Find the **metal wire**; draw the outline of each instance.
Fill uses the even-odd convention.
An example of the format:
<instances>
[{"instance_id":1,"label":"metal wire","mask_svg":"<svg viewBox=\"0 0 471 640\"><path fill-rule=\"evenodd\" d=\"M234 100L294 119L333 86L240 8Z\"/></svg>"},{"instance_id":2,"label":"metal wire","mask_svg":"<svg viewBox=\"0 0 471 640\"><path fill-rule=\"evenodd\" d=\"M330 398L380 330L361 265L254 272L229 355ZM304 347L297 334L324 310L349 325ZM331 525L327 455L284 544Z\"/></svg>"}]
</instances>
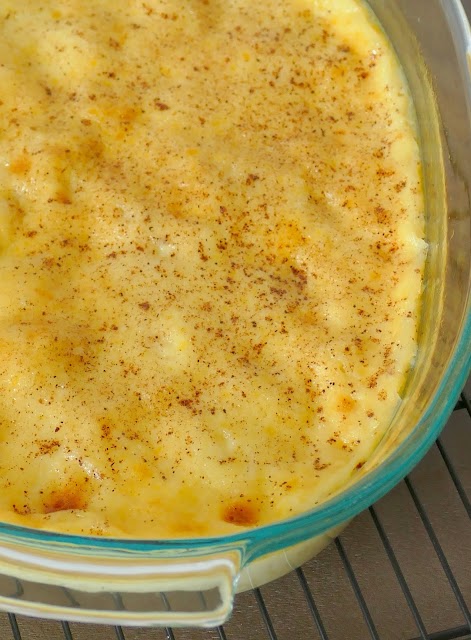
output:
<instances>
[{"instance_id":1,"label":"metal wire","mask_svg":"<svg viewBox=\"0 0 471 640\"><path fill-rule=\"evenodd\" d=\"M464 626L461 626L441 632L433 633L429 636L430 640L470 640L469 631L468 627ZM414 638L411 640L421 640L418 638Z\"/></svg>"},{"instance_id":2,"label":"metal wire","mask_svg":"<svg viewBox=\"0 0 471 640\"><path fill-rule=\"evenodd\" d=\"M68 622L62 620L61 624L64 635L65 640L73 640L72 632L71 631Z\"/></svg>"},{"instance_id":3,"label":"metal wire","mask_svg":"<svg viewBox=\"0 0 471 640\"><path fill-rule=\"evenodd\" d=\"M120 626L115 626L115 631L117 639L118 640L125 640L125 636L123 630Z\"/></svg>"},{"instance_id":4,"label":"metal wire","mask_svg":"<svg viewBox=\"0 0 471 640\"><path fill-rule=\"evenodd\" d=\"M221 626L217 628L220 640L227 640L227 636L226 635L223 627Z\"/></svg>"},{"instance_id":5,"label":"metal wire","mask_svg":"<svg viewBox=\"0 0 471 640\"><path fill-rule=\"evenodd\" d=\"M355 595L361 610L372 640L381 640L378 634L372 618L361 590L350 562L340 539L338 538L334 541L338 552L344 565L345 570L349 579Z\"/></svg>"},{"instance_id":6,"label":"metal wire","mask_svg":"<svg viewBox=\"0 0 471 640\"><path fill-rule=\"evenodd\" d=\"M464 406L467 410L468 413L471 417L471 401L465 391L463 391L461 395L461 400Z\"/></svg>"},{"instance_id":7,"label":"metal wire","mask_svg":"<svg viewBox=\"0 0 471 640\"><path fill-rule=\"evenodd\" d=\"M76 608L80 608L80 604L68 588L62 588L63 593L69 601L69 602L71 606Z\"/></svg>"},{"instance_id":8,"label":"metal wire","mask_svg":"<svg viewBox=\"0 0 471 640\"><path fill-rule=\"evenodd\" d=\"M14 614L9 613L8 616L13 636L14 640L22 640L21 634L18 625L16 617Z\"/></svg>"},{"instance_id":9,"label":"metal wire","mask_svg":"<svg viewBox=\"0 0 471 640\"><path fill-rule=\"evenodd\" d=\"M471 518L471 503L466 494L465 490L461 481L453 465L450 460L448 455L440 439L438 439L436 443L438 449L443 459L452 480L464 506L467 512L469 517Z\"/></svg>"},{"instance_id":10,"label":"metal wire","mask_svg":"<svg viewBox=\"0 0 471 640\"><path fill-rule=\"evenodd\" d=\"M405 477L405 483L410 493L425 528L434 548L436 554L446 575L469 629L471 629L471 616L463 596L441 546L428 516L409 478Z\"/></svg>"},{"instance_id":11,"label":"metal wire","mask_svg":"<svg viewBox=\"0 0 471 640\"><path fill-rule=\"evenodd\" d=\"M471 518L471 502L468 497L461 481L442 443L441 438L439 438L436 443L442 457L452 480L463 503L469 517ZM469 416L471 419L471 403L469 398L465 391L463 391L455 408L455 412L465 408Z\"/></svg>"},{"instance_id":12,"label":"metal wire","mask_svg":"<svg viewBox=\"0 0 471 640\"><path fill-rule=\"evenodd\" d=\"M256 588L258 589L254 589L254 594L267 630L268 636L271 640L277 640L277 636L267 609L262 595L260 589Z\"/></svg>"},{"instance_id":13,"label":"metal wire","mask_svg":"<svg viewBox=\"0 0 471 640\"><path fill-rule=\"evenodd\" d=\"M376 513L375 507L370 507L370 513L386 552L389 560L394 570L397 579L413 617L420 634L421 640L426 640L430 638L428 634L418 609L400 566L387 535Z\"/></svg>"},{"instance_id":14,"label":"metal wire","mask_svg":"<svg viewBox=\"0 0 471 640\"><path fill-rule=\"evenodd\" d=\"M296 572L302 588L307 601L310 612L313 618L320 636L321 640L328 640L328 636L323 623L322 619L315 603L313 595L310 589L304 574L302 568L298 568Z\"/></svg>"}]
</instances>

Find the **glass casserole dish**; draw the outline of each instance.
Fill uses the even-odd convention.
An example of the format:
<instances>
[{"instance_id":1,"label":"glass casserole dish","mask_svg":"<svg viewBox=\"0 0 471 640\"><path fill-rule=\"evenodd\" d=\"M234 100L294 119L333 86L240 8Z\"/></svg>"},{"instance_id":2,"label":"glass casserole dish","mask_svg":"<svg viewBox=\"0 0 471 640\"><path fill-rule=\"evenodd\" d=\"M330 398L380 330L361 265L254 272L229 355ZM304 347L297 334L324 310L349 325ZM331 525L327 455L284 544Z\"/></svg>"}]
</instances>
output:
<instances>
[{"instance_id":1,"label":"glass casserole dish","mask_svg":"<svg viewBox=\"0 0 471 640\"><path fill-rule=\"evenodd\" d=\"M404 401L389 430L357 480L333 498L303 515L236 535L222 537L151 541L102 539L50 533L9 525L0 525L0 606L6 610L44 617L135 625L218 625L230 614L234 592L266 582L290 570L321 550L357 514L394 486L421 458L434 441L452 409L470 367L471 320L469 311L470 259L470 206L471 168L467 155L470 144L471 83L470 72L471 37L464 12L458 0L369 0L369 4L395 47L408 81L417 111L423 162L429 252L425 278L419 356L404 393Z\"/></svg>"}]
</instances>

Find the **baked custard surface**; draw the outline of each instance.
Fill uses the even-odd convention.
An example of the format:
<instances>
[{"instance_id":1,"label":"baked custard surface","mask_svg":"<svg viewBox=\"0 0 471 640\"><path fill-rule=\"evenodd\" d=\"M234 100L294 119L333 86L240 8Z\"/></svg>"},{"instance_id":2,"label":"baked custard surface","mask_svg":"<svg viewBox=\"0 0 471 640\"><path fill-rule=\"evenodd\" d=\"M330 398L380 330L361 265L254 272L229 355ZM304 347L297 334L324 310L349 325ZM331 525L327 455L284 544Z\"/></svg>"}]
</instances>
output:
<instances>
[{"instance_id":1,"label":"baked custard surface","mask_svg":"<svg viewBox=\"0 0 471 640\"><path fill-rule=\"evenodd\" d=\"M282 519L312 507L345 484L358 471L389 424L399 402L399 393L416 350L416 331L425 251L420 161L410 96L390 44L358 0L195 0L61 1L5 0L0 9L0 520L28 526L82 534L156 538L224 534Z\"/></svg>"}]
</instances>

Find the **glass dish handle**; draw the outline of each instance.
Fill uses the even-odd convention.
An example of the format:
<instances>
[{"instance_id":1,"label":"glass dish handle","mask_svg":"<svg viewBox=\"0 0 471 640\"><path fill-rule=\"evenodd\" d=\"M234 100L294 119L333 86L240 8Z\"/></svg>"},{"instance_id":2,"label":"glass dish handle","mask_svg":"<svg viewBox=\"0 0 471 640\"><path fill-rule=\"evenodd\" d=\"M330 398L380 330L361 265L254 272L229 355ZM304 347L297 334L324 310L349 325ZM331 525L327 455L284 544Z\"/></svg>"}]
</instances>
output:
<instances>
[{"instance_id":1,"label":"glass dish handle","mask_svg":"<svg viewBox=\"0 0 471 640\"><path fill-rule=\"evenodd\" d=\"M145 557L139 553L126 559L79 557L66 552L62 554L38 553L16 549L7 549L0 545L0 609L26 615L45 618L120 625L178 627L213 627L222 624L232 612L233 600L241 565L241 552L232 549L209 555L192 554L180 560Z\"/></svg>"}]
</instances>

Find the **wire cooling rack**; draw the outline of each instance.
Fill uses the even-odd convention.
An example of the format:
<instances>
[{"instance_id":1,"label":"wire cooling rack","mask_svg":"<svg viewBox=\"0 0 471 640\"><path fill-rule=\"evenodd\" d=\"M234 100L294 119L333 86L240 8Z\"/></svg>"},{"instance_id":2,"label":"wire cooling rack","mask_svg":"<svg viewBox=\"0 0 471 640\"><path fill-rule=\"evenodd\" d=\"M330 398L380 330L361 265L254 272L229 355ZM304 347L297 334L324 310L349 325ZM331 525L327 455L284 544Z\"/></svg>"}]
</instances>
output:
<instances>
[{"instance_id":1,"label":"wire cooling rack","mask_svg":"<svg viewBox=\"0 0 471 640\"><path fill-rule=\"evenodd\" d=\"M0 614L0 640L65 640L323 640L449 640L454 639L471 640L471 392L469 382L442 435L420 465L386 497L357 518L331 546L303 567L268 585L237 596L233 615L225 626L210 630L188 629L139 629L37 620L6 613Z\"/></svg>"}]
</instances>

